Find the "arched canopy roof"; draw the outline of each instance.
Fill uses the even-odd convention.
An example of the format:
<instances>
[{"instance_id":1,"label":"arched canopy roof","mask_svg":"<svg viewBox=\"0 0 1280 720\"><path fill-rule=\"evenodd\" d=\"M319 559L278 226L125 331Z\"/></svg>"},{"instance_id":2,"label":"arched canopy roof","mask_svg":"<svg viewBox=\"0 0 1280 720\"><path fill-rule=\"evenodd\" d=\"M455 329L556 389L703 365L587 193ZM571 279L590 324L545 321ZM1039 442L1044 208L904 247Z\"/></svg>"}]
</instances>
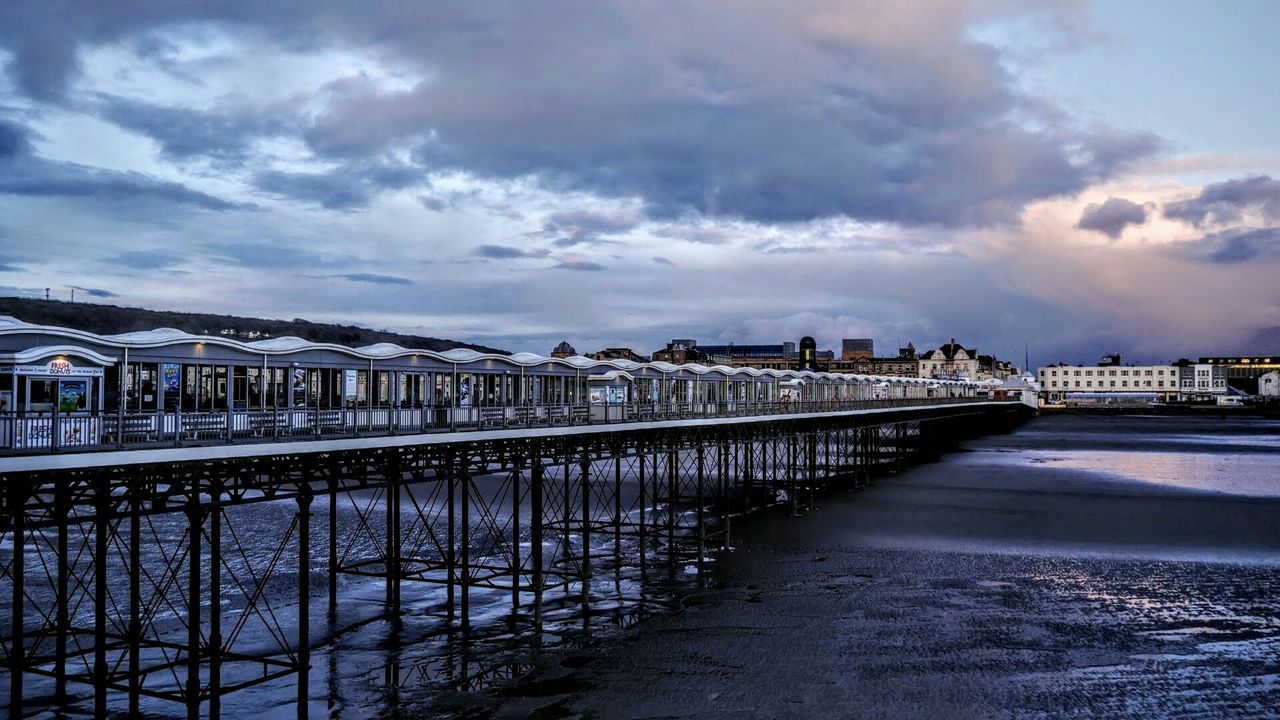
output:
<instances>
[{"instance_id":1,"label":"arched canopy roof","mask_svg":"<svg viewBox=\"0 0 1280 720\"><path fill-rule=\"evenodd\" d=\"M272 361L306 360L307 354L325 353L332 357L376 363L399 360L476 371L533 371L575 376L623 371L630 376L661 377L694 380L733 380L765 382L786 381L864 384L874 383L966 385L975 386L973 382L861 375L857 374L696 365L676 365L662 361L641 363L625 360L595 360L582 356L553 358L525 352L508 355L481 352L461 348L440 352L382 343L356 348L329 343L316 343L295 337L281 337L247 342L220 336L196 335L169 328L102 336L69 328L29 324L12 317L0 316L0 362L31 362L36 355L46 357L60 352L75 354L108 365L118 362L117 354L126 353L139 360L162 349L166 357L190 355L194 363L210 348L223 349L222 362L237 362L225 358L241 358L246 365Z\"/></svg>"}]
</instances>

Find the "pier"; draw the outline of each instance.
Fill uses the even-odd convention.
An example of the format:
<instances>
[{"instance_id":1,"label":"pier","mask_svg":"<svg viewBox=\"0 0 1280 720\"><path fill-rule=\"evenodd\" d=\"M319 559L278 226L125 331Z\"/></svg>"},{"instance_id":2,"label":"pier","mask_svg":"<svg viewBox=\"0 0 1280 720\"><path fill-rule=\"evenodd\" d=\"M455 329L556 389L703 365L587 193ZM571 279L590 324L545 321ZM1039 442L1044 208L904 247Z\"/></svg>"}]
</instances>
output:
<instances>
[{"instance_id":1,"label":"pier","mask_svg":"<svg viewBox=\"0 0 1280 720\"><path fill-rule=\"evenodd\" d=\"M620 567L599 557L628 543L643 575L701 566L714 551L730 546L734 517L779 504L799 514L823 493L860 488L879 473L932 457L966 437L1008 429L1028 413L1023 404L975 399L921 399L912 406L607 424L89 452L0 458L3 499L0 539L13 550L0 572L9 618L2 644L11 717L77 702L100 716L119 710L136 712L153 699L188 717L219 716L226 697L264 683L290 684L298 689L298 716L307 716L306 693L316 614L338 615L340 577L377 579L386 588L379 617L399 623L403 590L411 585L438 585L444 595L441 616L429 620L464 635L473 631L473 601L481 594L506 596L511 615L539 634L548 596L587 603L596 566ZM274 509L270 525L244 509L265 504Z\"/></svg>"}]
</instances>

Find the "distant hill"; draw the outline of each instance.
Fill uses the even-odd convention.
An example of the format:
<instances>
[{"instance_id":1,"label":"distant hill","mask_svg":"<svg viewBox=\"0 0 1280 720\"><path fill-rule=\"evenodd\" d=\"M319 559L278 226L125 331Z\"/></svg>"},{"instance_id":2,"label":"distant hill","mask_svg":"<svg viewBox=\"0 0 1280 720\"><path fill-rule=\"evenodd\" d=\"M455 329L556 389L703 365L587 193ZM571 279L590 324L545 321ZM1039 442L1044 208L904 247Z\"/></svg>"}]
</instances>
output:
<instances>
[{"instance_id":1,"label":"distant hill","mask_svg":"<svg viewBox=\"0 0 1280 720\"><path fill-rule=\"evenodd\" d=\"M505 350L445 339L408 335L347 325L316 323L301 319L287 321L211 314L158 311L112 305L7 297L0 297L0 315L10 315L28 323L67 327L104 335L172 327L189 333L226 337L247 341L286 336L294 336L315 342L331 343L354 347L386 342L411 348L441 351L457 348L468 348L483 352L510 354Z\"/></svg>"}]
</instances>

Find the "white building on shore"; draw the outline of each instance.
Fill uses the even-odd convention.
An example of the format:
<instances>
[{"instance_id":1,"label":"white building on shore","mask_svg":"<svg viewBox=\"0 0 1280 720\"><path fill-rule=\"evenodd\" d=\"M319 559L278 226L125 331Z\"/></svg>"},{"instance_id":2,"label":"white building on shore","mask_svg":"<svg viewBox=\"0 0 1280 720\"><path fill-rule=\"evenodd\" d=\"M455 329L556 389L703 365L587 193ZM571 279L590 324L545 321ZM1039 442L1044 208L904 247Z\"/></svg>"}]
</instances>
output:
<instances>
[{"instance_id":1,"label":"white building on shore","mask_svg":"<svg viewBox=\"0 0 1280 720\"><path fill-rule=\"evenodd\" d=\"M1038 368L1037 376L1042 399L1051 403L1067 402L1073 399L1096 401L1114 400L1113 404L1124 402L1178 400L1180 392L1180 368L1173 365L1122 366L1118 365L1086 366L1059 365Z\"/></svg>"}]
</instances>

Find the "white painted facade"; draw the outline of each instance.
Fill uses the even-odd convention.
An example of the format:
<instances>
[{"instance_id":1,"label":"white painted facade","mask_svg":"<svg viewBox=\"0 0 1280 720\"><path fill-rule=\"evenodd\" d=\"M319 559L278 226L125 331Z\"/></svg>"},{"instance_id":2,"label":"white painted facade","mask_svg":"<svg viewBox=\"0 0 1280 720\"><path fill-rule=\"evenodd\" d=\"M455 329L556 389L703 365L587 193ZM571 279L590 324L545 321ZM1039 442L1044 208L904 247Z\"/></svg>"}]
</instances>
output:
<instances>
[{"instance_id":1,"label":"white painted facade","mask_svg":"<svg viewBox=\"0 0 1280 720\"><path fill-rule=\"evenodd\" d=\"M1260 397L1269 398L1280 398L1280 371L1271 371L1261 376L1258 381L1258 393Z\"/></svg>"},{"instance_id":2,"label":"white painted facade","mask_svg":"<svg viewBox=\"0 0 1280 720\"><path fill-rule=\"evenodd\" d=\"M1042 394L1049 400L1061 399L1067 392L1144 393L1155 393L1163 399L1174 399L1180 392L1180 368L1172 365L1152 365L1146 366L1054 366L1038 368L1037 375Z\"/></svg>"}]
</instances>

